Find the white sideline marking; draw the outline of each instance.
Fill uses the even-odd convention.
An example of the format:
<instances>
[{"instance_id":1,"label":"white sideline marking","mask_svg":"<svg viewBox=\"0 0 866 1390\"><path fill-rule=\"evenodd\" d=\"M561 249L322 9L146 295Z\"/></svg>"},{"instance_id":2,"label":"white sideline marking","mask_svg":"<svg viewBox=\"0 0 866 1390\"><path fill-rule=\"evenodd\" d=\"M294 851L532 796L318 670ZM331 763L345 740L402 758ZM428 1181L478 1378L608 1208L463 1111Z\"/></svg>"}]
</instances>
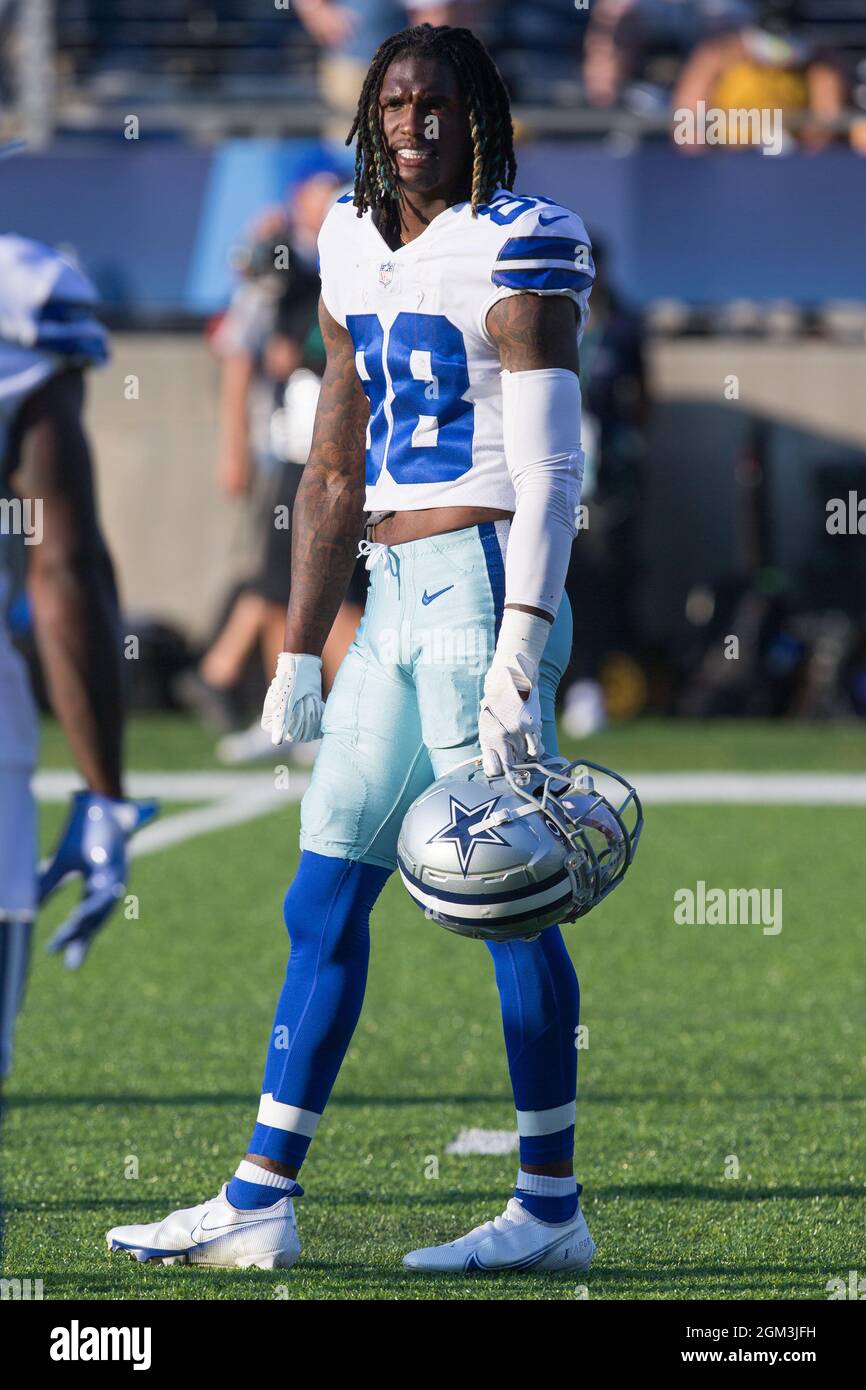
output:
<instances>
[{"instance_id":1,"label":"white sideline marking","mask_svg":"<svg viewBox=\"0 0 866 1390\"><path fill-rule=\"evenodd\" d=\"M275 788L273 772L257 773L131 773L126 780L128 794L135 798L155 797L163 801L205 801L206 805L161 817L135 835L129 846L130 858L137 858L214 831L231 827L274 812L287 804L298 801L309 782L309 773L290 771L288 788ZM44 771L36 774L33 782L36 799L45 802L63 802L83 785L77 773L64 771Z\"/></svg>"},{"instance_id":2,"label":"white sideline marking","mask_svg":"<svg viewBox=\"0 0 866 1390\"><path fill-rule=\"evenodd\" d=\"M228 800L220 800L206 806L167 816L162 816L136 834L129 845L130 858L137 858L217 830L228 828L271 813L286 804L287 797L293 801L298 799L285 791L277 791L271 786L269 793L256 795L247 793Z\"/></svg>"},{"instance_id":3,"label":"white sideline marking","mask_svg":"<svg viewBox=\"0 0 866 1390\"><path fill-rule=\"evenodd\" d=\"M638 773L632 778L643 800L655 804L788 804L792 805L831 804L859 806L866 804L866 774L793 773L680 772L672 773ZM155 797L169 801L213 801L249 795L265 796L274 792L273 772L173 772L131 773L127 780L132 797ZM42 771L35 775L34 786L38 800L62 801L82 785L80 777L72 771ZM275 794L298 800L309 783L309 772L290 770L290 789Z\"/></svg>"},{"instance_id":4,"label":"white sideline marking","mask_svg":"<svg viewBox=\"0 0 866 1390\"><path fill-rule=\"evenodd\" d=\"M126 780L129 794L136 798L155 797L163 801L202 801L206 805L163 817L139 832L130 847L132 857L139 857L216 830L221 830L276 811L282 805L298 801L309 783L310 772L291 770L288 789L275 789L273 771L250 772L212 771L131 773ZM866 774L681 772L639 774L633 779L646 805L866 805ZM50 770L36 773L33 784L37 799L44 802L62 802L83 785L78 774L72 771ZM498 1131L477 1131L492 1134Z\"/></svg>"},{"instance_id":5,"label":"white sideline marking","mask_svg":"<svg viewBox=\"0 0 866 1390\"><path fill-rule=\"evenodd\" d=\"M460 1130L456 1139L446 1146L446 1153L460 1155L482 1154L487 1155L505 1155L519 1150L519 1136L516 1130L495 1130L480 1128L465 1128Z\"/></svg>"},{"instance_id":6,"label":"white sideline marking","mask_svg":"<svg viewBox=\"0 0 866 1390\"><path fill-rule=\"evenodd\" d=\"M826 804L859 806L866 805L866 774L698 772L637 774L633 780L642 800L648 804L700 804L809 805Z\"/></svg>"},{"instance_id":7,"label":"white sideline marking","mask_svg":"<svg viewBox=\"0 0 866 1390\"><path fill-rule=\"evenodd\" d=\"M203 801L227 798L248 793L274 792L274 772L269 770L260 772L202 771L176 772L131 772L126 779L128 793L134 797L154 797L169 801ZM64 801L73 792L83 786L81 776L72 770L47 770L37 772L33 783L37 799L48 801ZM285 794L294 799L303 792L309 780L309 772L289 770L290 788Z\"/></svg>"}]
</instances>

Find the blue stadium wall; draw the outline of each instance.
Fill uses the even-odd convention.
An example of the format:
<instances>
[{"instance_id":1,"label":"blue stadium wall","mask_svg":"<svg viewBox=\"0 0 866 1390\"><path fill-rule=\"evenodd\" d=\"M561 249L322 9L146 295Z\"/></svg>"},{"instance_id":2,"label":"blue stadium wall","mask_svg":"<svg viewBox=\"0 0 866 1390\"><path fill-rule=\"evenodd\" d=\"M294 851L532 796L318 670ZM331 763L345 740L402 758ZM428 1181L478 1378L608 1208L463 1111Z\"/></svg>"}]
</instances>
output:
<instances>
[{"instance_id":1,"label":"blue stadium wall","mask_svg":"<svg viewBox=\"0 0 866 1390\"><path fill-rule=\"evenodd\" d=\"M806 304L839 298L866 299L866 160L847 152L773 158L739 151L688 158L667 149L647 149L620 157L591 147L539 142L520 149L517 191L550 195L579 210L590 228L605 237L618 283L637 304L668 296L696 303L742 297L765 301L782 297ZM349 171L341 153L333 155L309 141L233 140L210 150L174 142L73 141L43 154L24 154L0 163L2 229L73 247L112 308L153 313L207 314L223 307L232 284L226 253L258 210L279 201L295 181L321 165Z\"/></svg>"}]
</instances>

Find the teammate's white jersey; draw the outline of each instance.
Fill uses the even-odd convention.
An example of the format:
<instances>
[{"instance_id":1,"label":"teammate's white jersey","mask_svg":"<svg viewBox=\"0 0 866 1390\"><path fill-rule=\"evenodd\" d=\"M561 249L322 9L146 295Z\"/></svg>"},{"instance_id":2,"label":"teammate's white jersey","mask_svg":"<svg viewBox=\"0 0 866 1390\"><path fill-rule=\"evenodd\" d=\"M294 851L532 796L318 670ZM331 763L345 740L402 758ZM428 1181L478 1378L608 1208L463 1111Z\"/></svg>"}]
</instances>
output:
<instances>
[{"instance_id":1,"label":"teammate's white jersey","mask_svg":"<svg viewBox=\"0 0 866 1390\"><path fill-rule=\"evenodd\" d=\"M95 317L96 291L87 276L69 259L47 245L14 235L1 235L0 240L0 463L5 452L8 427L22 402L57 371L70 366L99 365L108 358L107 330Z\"/></svg>"},{"instance_id":2,"label":"teammate's white jersey","mask_svg":"<svg viewBox=\"0 0 866 1390\"><path fill-rule=\"evenodd\" d=\"M64 368L101 364L108 356L107 332L95 317L96 292L90 281L70 260L46 245L15 235L1 235L0 240L0 500L3 496L3 475L9 428L23 402L53 375ZM13 513L5 506L0 524L0 770L31 768L36 756L36 716L23 664L13 645L7 623L7 608L23 576L26 548L21 534L8 532L5 518Z\"/></svg>"},{"instance_id":3,"label":"teammate's white jersey","mask_svg":"<svg viewBox=\"0 0 866 1390\"><path fill-rule=\"evenodd\" d=\"M487 314L498 299L524 292L567 295L575 304L578 342L584 330L594 269L589 239L578 215L546 198L520 196L501 190L473 218L470 203L458 203L437 216L417 239L393 251L375 228L369 209L359 220L349 193L335 203L322 226L319 243L323 303L332 317L349 331L356 349L356 366L370 404L366 459L366 510L412 510L444 505L478 505L514 510L514 491L504 459L500 357L486 327Z\"/></svg>"}]
</instances>

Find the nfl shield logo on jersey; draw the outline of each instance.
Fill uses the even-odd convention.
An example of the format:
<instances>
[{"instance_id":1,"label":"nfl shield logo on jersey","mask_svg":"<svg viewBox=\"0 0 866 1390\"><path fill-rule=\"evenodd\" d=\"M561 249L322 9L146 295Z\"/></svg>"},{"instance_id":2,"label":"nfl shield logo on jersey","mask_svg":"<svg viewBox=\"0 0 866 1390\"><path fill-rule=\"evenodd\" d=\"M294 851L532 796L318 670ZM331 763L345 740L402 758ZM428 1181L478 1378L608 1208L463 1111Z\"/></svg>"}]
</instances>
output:
<instances>
[{"instance_id":1,"label":"nfl shield logo on jersey","mask_svg":"<svg viewBox=\"0 0 866 1390\"><path fill-rule=\"evenodd\" d=\"M380 264L378 270L378 279L380 284L383 288L387 288L391 283L394 273L394 263L389 261Z\"/></svg>"}]
</instances>

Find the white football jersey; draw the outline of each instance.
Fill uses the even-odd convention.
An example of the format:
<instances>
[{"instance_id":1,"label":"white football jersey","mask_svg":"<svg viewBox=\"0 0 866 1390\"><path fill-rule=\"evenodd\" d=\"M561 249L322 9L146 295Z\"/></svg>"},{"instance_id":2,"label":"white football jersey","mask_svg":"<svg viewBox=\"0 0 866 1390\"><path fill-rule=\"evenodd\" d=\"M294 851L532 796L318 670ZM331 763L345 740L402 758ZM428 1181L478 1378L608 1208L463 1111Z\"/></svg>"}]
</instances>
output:
<instances>
[{"instance_id":1,"label":"white football jersey","mask_svg":"<svg viewBox=\"0 0 866 1390\"><path fill-rule=\"evenodd\" d=\"M0 235L0 463L5 450L6 431L22 402L57 371L70 366L100 365L108 358L107 330L95 317L96 291L87 276L70 260L48 245L14 235Z\"/></svg>"},{"instance_id":2,"label":"white football jersey","mask_svg":"<svg viewBox=\"0 0 866 1390\"><path fill-rule=\"evenodd\" d=\"M55 373L67 367L102 364L108 357L107 332L95 317L96 292L90 281L71 261L47 245L14 235L0 235L0 479L10 425L23 402ZM30 768L36 759L37 719L24 666L14 647L7 627L7 606L23 579L25 548L21 534L4 534L0 528L0 768ZM0 481L0 499L5 499Z\"/></svg>"},{"instance_id":3,"label":"white football jersey","mask_svg":"<svg viewBox=\"0 0 866 1390\"><path fill-rule=\"evenodd\" d=\"M359 219L349 193L333 204L318 238L323 301L330 315L349 331L355 346L357 370L370 403L366 458L366 510L410 510L446 505L479 505L512 510L516 501L504 454L499 356L485 324L492 305L506 296L527 292L565 295L575 303L578 342L585 326L594 271L588 235L578 215L546 198L520 196L501 189L473 218L470 203L458 203L443 212L412 242L392 251L375 227L369 210Z\"/></svg>"}]
</instances>

